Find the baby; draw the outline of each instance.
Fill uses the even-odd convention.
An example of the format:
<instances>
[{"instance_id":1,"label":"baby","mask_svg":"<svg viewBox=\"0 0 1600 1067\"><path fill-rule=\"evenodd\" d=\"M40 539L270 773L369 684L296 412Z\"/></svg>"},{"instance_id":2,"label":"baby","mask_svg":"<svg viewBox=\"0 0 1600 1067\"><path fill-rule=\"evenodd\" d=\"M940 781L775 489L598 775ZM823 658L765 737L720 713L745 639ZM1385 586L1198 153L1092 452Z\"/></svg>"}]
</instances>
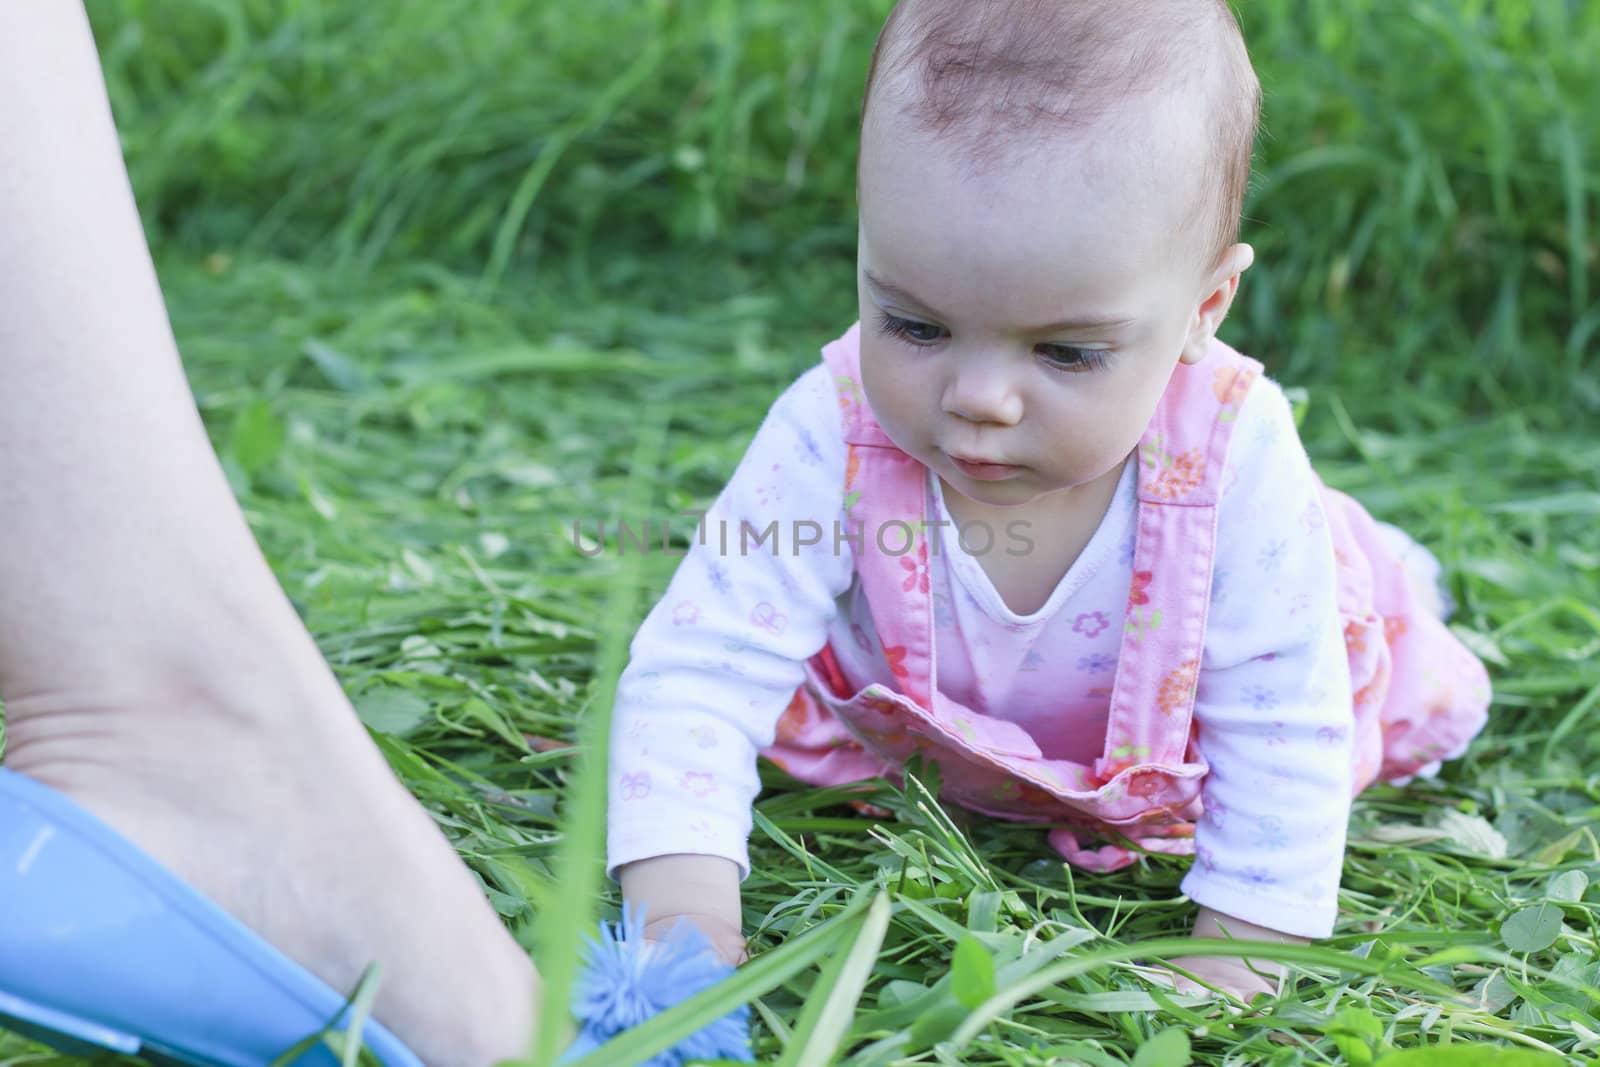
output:
<instances>
[{"instance_id":1,"label":"baby","mask_svg":"<svg viewBox=\"0 0 1600 1067\"><path fill-rule=\"evenodd\" d=\"M1482 729L1490 691L1483 667L1446 629L1411 574L1432 557L1316 479L1281 390L1216 336L1254 252L1236 240L1261 96L1239 30L1224 0L904 0L883 27L867 82L858 172L860 320L775 402L659 603L641 627L619 687L611 740L609 870L659 929L688 917L734 962L742 955L740 896L760 753L802 781L833 784L896 773L915 754L939 763L945 799L981 814L1048 825L1050 846L1084 869L1115 871L1150 850L1196 857L1181 888L1199 907L1194 934L1301 942L1333 931L1350 797L1371 782L1431 773ZM1177 960L1206 981L1245 997L1268 989L1267 978L1236 960Z\"/></svg>"}]
</instances>

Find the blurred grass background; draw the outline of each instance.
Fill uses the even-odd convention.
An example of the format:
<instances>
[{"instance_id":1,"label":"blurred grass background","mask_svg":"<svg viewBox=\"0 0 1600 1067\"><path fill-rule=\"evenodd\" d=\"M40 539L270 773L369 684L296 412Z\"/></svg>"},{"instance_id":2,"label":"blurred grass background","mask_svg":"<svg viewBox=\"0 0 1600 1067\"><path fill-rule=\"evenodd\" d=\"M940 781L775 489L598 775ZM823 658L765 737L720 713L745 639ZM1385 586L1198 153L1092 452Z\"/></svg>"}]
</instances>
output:
<instances>
[{"instance_id":1,"label":"blurred grass background","mask_svg":"<svg viewBox=\"0 0 1600 1067\"><path fill-rule=\"evenodd\" d=\"M471 5L341 0L89 0L132 179L200 407L268 556L399 773L436 815L512 927L532 943L531 917L561 900L549 878L572 753L529 740L566 737L598 701L596 642L623 559L580 557L569 524L703 506L719 490L771 399L853 319L855 125L867 58L886 0L497 0ZM1490 732L1436 783L1372 790L1356 806L1341 925L1315 984L1232 1022L1162 1005L1120 964L1073 977L955 1052L881 1014L858 1023L851 1063L1126 1063L1153 1034L1181 1028L1200 1063L1365 1064L1388 1047L1497 1039L1586 1060L1600 1043L1594 998L1600 871L1600 612L1600 303L1596 303L1600 6L1580 0L1249 0L1237 6L1267 97L1244 234L1259 253L1222 335L1308 397L1304 435L1322 474L1439 551L1459 604L1458 627L1492 664L1498 696ZM1121 875L1069 878L1037 833L957 820L970 846L904 794L881 792L900 820L877 831L824 791L765 792L744 899L754 947L768 948L838 912L850 889L895 871L897 910L860 1007L888 1010L951 969L952 921L1001 957L1030 931L1072 928L1108 945L1186 931L1187 906L1173 900L1183 863L1154 858ZM798 974L756 1005L763 1053L786 1046L813 979ZM1471 1004L1331 967L1351 953L1445 983ZM666 582L671 558L641 560L646 591L628 625ZM641 468L644 412L660 420L666 444ZM1551 936L1524 937L1533 908L1555 910Z\"/></svg>"},{"instance_id":2,"label":"blurred grass background","mask_svg":"<svg viewBox=\"0 0 1600 1067\"><path fill-rule=\"evenodd\" d=\"M310 0L135 0L91 3L133 177L154 238L192 251L281 256L355 270L420 259L453 267L504 295L559 289L561 302L617 301L674 309L746 293L789 297L796 321L824 331L850 312L855 121L871 39L890 5L884 0L818 0L808 3L643 0L505 0L463 8L405 0L378 6ZM1591 221L1600 11L1577 0L1253 0L1239 10L1266 92L1265 127L1245 231L1266 268L1251 276L1232 326L1238 342L1296 381L1336 380L1359 389L1402 380L1457 411L1534 398L1572 414L1600 410L1591 359L1600 322L1591 300L1599 237Z\"/></svg>"}]
</instances>

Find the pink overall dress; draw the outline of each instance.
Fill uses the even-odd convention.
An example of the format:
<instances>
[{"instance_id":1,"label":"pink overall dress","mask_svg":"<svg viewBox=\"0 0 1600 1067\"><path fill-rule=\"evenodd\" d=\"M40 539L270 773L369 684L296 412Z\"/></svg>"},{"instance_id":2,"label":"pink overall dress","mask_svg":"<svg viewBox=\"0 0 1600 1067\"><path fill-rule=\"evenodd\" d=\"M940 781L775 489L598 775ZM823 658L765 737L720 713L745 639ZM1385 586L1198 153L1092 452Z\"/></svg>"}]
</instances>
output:
<instances>
[{"instance_id":1,"label":"pink overall dress","mask_svg":"<svg viewBox=\"0 0 1600 1067\"><path fill-rule=\"evenodd\" d=\"M1125 839L1143 850L1190 855L1207 767L1197 747L1193 710L1205 638L1217 526L1217 507L1231 433L1243 400L1262 372L1261 365L1215 340L1207 360L1178 367L1137 450L1137 535L1125 628L1107 713L1104 753L1090 765L1045 757L1026 729L968 708L937 690L933 605L927 581L927 469L893 444L871 413L859 382L859 323L822 352L838 390L848 457L844 493L857 571L898 689L875 683L856 693L846 681L829 646L806 662L806 678L780 720L775 743L761 752L789 774L811 784L836 785L882 776L890 779L917 752L940 766L943 799L1006 820L1059 824L1048 840L1069 862L1089 870L1114 870L1135 862L1140 852L1116 843L1085 848L1079 834ZM1354 788L1407 775L1463 751L1485 722L1490 687L1484 665L1421 603L1370 516L1351 497L1323 488L1338 567L1338 594L1354 694L1351 722Z\"/></svg>"}]
</instances>

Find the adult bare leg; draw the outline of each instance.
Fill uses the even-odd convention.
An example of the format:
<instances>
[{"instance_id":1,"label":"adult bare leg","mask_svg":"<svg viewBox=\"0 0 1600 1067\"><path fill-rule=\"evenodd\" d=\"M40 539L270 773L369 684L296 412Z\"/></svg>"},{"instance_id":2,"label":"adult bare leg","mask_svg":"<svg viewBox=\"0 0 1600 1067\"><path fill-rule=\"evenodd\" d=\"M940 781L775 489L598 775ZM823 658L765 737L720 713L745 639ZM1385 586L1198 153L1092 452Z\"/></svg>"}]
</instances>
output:
<instances>
[{"instance_id":1,"label":"adult bare leg","mask_svg":"<svg viewBox=\"0 0 1600 1067\"><path fill-rule=\"evenodd\" d=\"M532 1028L538 977L436 825L389 771L265 563L226 483L189 393L123 165L87 20L80 6L53 0L15 0L0 9L0 695L5 700L9 768L68 794L320 978L347 993L372 960L384 969L376 1014L433 1067L476 1067L525 1052Z\"/></svg>"}]
</instances>

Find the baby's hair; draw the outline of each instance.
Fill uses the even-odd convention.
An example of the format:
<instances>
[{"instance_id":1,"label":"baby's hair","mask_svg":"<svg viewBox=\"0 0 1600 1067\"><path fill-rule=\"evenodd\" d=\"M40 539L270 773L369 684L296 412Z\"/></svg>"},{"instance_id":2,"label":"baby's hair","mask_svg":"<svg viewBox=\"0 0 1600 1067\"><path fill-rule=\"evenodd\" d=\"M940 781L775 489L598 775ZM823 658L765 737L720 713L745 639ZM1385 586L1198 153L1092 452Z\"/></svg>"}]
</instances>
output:
<instances>
[{"instance_id":1,"label":"baby's hair","mask_svg":"<svg viewBox=\"0 0 1600 1067\"><path fill-rule=\"evenodd\" d=\"M889 15L874 49L863 102L864 119L878 81L897 82L897 104L922 130L958 145L971 165L981 167L1028 144L1028 137L1042 130L1081 131L1097 126L1114 131L1129 99L1156 95L1203 99L1209 146L1196 184L1194 219L1204 237L1208 268L1222 250L1237 239L1262 95L1238 25L1226 0L902 0Z\"/></svg>"}]
</instances>

